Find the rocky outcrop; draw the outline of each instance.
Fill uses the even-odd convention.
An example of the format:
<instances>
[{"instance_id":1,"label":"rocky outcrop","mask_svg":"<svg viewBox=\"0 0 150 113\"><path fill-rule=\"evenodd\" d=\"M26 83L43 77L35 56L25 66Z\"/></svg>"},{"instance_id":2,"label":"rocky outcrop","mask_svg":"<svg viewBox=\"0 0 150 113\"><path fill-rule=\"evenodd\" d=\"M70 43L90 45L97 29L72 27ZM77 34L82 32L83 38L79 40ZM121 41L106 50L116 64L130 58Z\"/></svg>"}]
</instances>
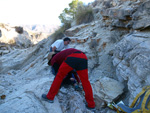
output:
<instances>
[{"instance_id":1,"label":"rocky outcrop","mask_svg":"<svg viewBox=\"0 0 150 113\"><path fill-rule=\"evenodd\" d=\"M50 104L46 102L42 101L40 96L41 96L42 92L44 92L46 85L48 88L50 84L48 84L49 79L47 78L42 78L44 79L35 80L21 87L20 87L21 89L18 87L17 91L14 91L16 92L9 95L8 94L5 100L5 103L0 106L1 111L2 113L11 112L11 113L16 112L20 112L18 113L25 112L36 112L38 113L45 112L52 113L50 112L57 113L62 113L62 111L60 107L60 105L57 98L56 97L55 102L54 104ZM41 93L39 93L40 91ZM36 89L38 90L35 90Z\"/></svg>"},{"instance_id":2,"label":"rocky outcrop","mask_svg":"<svg viewBox=\"0 0 150 113\"><path fill-rule=\"evenodd\" d=\"M150 27L150 16L149 18L150 12L150 1L149 1L142 3L138 8L136 12L132 15L133 21L133 29L144 29L148 27Z\"/></svg>"},{"instance_id":3,"label":"rocky outcrop","mask_svg":"<svg viewBox=\"0 0 150 113\"><path fill-rule=\"evenodd\" d=\"M82 29L89 26L87 25L89 24L84 24L82 25L76 26L69 29L65 31L65 34L70 37L72 37Z\"/></svg>"},{"instance_id":4,"label":"rocky outcrop","mask_svg":"<svg viewBox=\"0 0 150 113\"><path fill-rule=\"evenodd\" d=\"M92 36L92 34L85 30L81 29L71 36L79 37L74 39L73 38L73 43L77 42L79 47L81 43L85 46L80 46L86 49L81 49L87 51L88 57L90 59L89 64L89 70L95 69L92 72L93 78L98 77L97 74L100 73L100 76L105 76L105 74L109 77L113 76L109 72L113 72L114 76L112 77L127 86L128 93L130 91L130 96L126 100L129 98L129 103L127 102L126 104L130 104L136 94L140 91L142 87L149 84L148 80L150 76L149 75L149 68L148 70L149 64L149 59L148 55L149 51L149 21L149 7L149 0L132 1L134 0L116 1L112 1L106 0L105 2L101 1L96 1L94 7L94 12L96 16L97 21L93 22L88 30L93 29L90 31L96 32L96 36ZM108 64L112 65L111 62L113 62L113 66L110 68L116 69L115 74L111 69L108 71L109 67L106 63L108 61L110 62ZM106 100L99 96L98 97L102 102ZM90 46L87 50L86 42ZM110 61L105 58L113 58ZM111 45L114 45L111 43L115 43L115 47ZM105 7L107 9L102 9ZM99 21L99 19L102 20L103 21ZM108 73L103 73L107 71ZM103 68L107 68L106 70ZM142 31L135 31L140 30ZM105 63L102 62L105 61ZM81 34L82 31L82 36Z\"/></svg>"},{"instance_id":5,"label":"rocky outcrop","mask_svg":"<svg viewBox=\"0 0 150 113\"><path fill-rule=\"evenodd\" d=\"M16 26L15 28L16 32L20 33L21 35L23 32L23 27L20 27Z\"/></svg>"},{"instance_id":6,"label":"rocky outcrop","mask_svg":"<svg viewBox=\"0 0 150 113\"><path fill-rule=\"evenodd\" d=\"M148 85L150 84L149 80L150 76L150 72L149 68L150 64L150 57L149 59L150 48L149 43L150 45L150 33L148 32L137 32L139 33L134 33L130 35L128 35L116 45L114 54L114 58L113 63L115 67L116 65L116 71L117 77L121 77L119 79L119 81L126 81L131 94L130 102L131 102L135 94L136 94L140 91L143 86Z\"/></svg>"},{"instance_id":7,"label":"rocky outcrop","mask_svg":"<svg viewBox=\"0 0 150 113\"><path fill-rule=\"evenodd\" d=\"M127 84L128 90L129 93L130 91L129 103L129 105L137 93L141 90L142 86L149 85L149 82L146 80L150 77L148 69L149 65L149 56L148 58L149 48L148 44L149 42L149 20L150 22L149 13L149 4L150 2L147 0L123 0L125 1L117 0L111 0L113 1L106 0L105 2L103 1L95 1L98 3L93 7L96 7L100 13L96 12L97 17L99 16L99 18L95 19L101 19L104 23L103 22L103 27L107 27L107 33L109 29L111 33L110 37L110 41L114 43L115 43L115 47L112 51L113 66L114 65L116 69L116 76L118 80L124 84ZM105 46L108 47L108 45Z\"/></svg>"},{"instance_id":8,"label":"rocky outcrop","mask_svg":"<svg viewBox=\"0 0 150 113\"><path fill-rule=\"evenodd\" d=\"M109 7L105 5L100 9L100 12L103 17L104 22L105 21L108 20L112 22L109 22L109 25L115 27L120 27L127 28L131 29L131 28L135 30L140 29L144 29L148 27L149 27L149 6L150 6L149 4L150 2L145 0L146 1L137 1L125 0L127 1L122 1L122 4L121 1L114 3L113 2L115 2L116 1L112 1L112 3L113 4L115 4L117 5L110 5L110 7ZM117 3L121 2L119 3L121 4L117 4Z\"/></svg>"}]
</instances>

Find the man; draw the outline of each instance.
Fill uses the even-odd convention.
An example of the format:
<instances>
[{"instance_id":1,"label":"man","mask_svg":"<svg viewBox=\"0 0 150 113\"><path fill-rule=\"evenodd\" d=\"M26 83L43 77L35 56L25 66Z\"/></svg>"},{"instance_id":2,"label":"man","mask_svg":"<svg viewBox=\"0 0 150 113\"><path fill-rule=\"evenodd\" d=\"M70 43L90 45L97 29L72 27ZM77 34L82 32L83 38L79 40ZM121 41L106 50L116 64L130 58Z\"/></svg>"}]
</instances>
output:
<instances>
[{"instance_id":1,"label":"man","mask_svg":"<svg viewBox=\"0 0 150 113\"><path fill-rule=\"evenodd\" d=\"M65 86L70 84L73 85L76 91L82 91L82 87L81 89L78 85L80 83L80 79L78 77L75 69L71 71L67 74L67 75L63 80L61 85L64 86L65 84ZM48 62L49 60L48 65L50 65L52 69L52 73L53 75L54 73L55 77L58 72L58 70L63 61L64 60L59 58L63 58L63 56L59 54L60 55L56 55L55 52L50 52L48 56ZM64 56L66 56L65 54Z\"/></svg>"},{"instance_id":2,"label":"man","mask_svg":"<svg viewBox=\"0 0 150 113\"><path fill-rule=\"evenodd\" d=\"M50 48L50 52L52 52L52 51L57 53L64 49L65 49L69 48L68 44L69 44L71 40L69 40L71 39L67 37L62 40L60 39L56 41L52 44Z\"/></svg>"},{"instance_id":3,"label":"man","mask_svg":"<svg viewBox=\"0 0 150 113\"><path fill-rule=\"evenodd\" d=\"M62 51L58 53L52 58L53 53L50 58L50 56L48 57L52 60L51 65L60 65L58 72L55 78L47 95L45 94L42 95L42 98L47 101L51 103L55 102L53 101L56 94L57 94L63 80L68 73L74 69L75 69L82 83L83 89L85 93L85 98L87 102L87 108L90 109L94 110L95 106L95 101L94 103L92 88L90 83L88 79L87 58L85 54L81 51L76 49L71 48Z\"/></svg>"}]
</instances>

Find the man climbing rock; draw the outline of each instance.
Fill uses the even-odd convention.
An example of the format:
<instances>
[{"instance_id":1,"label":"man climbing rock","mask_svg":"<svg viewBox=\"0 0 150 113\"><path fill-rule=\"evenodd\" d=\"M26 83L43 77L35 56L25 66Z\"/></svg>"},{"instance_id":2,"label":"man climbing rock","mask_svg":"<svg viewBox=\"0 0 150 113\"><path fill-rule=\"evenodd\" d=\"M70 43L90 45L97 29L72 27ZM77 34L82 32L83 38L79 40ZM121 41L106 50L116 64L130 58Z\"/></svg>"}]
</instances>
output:
<instances>
[{"instance_id":1,"label":"man climbing rock","mask_svg":"<svg viewBox=\"0 0 150 113\"><path fill-rule=\"evenodd\" d=\"M51 103L53 103L54 102L54 98L56 94L57 94L63 80L68 73L74 69L75 69L82 83L83 89L85 93L85 98L87 103L86 107L89 109L94 109L95 107L95 103L93 98L93 94L91 85L88 79L88 75L87 60L88 60L85 54L81 51L76 49L71 48L62 51L58 53L52 58L52 57L54 53L50 54L52 55L48 57L54 59L51 63L53 66L56 61L58 63L54 65L60 65L59 70L58 68L58 73L57 73L55 78L53 82L47 95L45 94L42 95L42 98L47 101ZM59 56L58 59L55 57Z\"/></svg>"},{"instance_id":2,"label":"man climbing rock","mask_svg":"<svg viewBox=\"0 0 150 113\"><path fill-rule=\"evenodd\" d=\"M66 75L61 84L61 86L63 86L67 87L69 85L73 85L76 91L82 91L82 87L81 89L78 84L80 83L80 81L79 77L78 77L75 69L71 71ZM50 52L48 56L48 58L47 56L49 63L48 61L48 65L50 65L52 70L52 74L56 76L56 75L58 72L59 67L60 67L63 62L63 61L64 60L59 58L61 57L62 58L62 55L55 55L58 53Z\"/></svg>"},{"instance_id":3,"label":"man climbing rock","mask_svg":"<svg viewBox=\"0 0 150 113\"><path fill-rule=\"evenodd\" d=\"M63 50L64 49L68 49L69 47L69 45L68 45L71 41L71 39L67 37L66 36L63 40L61 39L55 41L50 47L50 52L52 52L52 51L57 53Z\"/></svg>"}]
</instances>

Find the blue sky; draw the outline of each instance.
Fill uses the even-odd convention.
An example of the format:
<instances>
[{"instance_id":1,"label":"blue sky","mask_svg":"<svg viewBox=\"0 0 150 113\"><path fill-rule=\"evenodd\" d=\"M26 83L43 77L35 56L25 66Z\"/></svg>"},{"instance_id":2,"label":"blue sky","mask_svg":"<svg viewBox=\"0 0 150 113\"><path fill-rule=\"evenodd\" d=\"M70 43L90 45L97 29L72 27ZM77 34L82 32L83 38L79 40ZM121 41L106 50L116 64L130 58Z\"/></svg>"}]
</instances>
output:
<instances>
[{"instance_id":1,"label":"blue sky","mask_svg":"<svg viewBox=\"0 0 150 113\"><path fill-rule=\"evenodd\" d=\"M63 11L64 8L68 7L68 4L73 0L0 0L0 23L20 24L55 24L60 25L60 21L58 18L59 14ZM90 2L92 2L95 0L80 0L82 1L86 4Z\"/></svg>"}]
</instances>

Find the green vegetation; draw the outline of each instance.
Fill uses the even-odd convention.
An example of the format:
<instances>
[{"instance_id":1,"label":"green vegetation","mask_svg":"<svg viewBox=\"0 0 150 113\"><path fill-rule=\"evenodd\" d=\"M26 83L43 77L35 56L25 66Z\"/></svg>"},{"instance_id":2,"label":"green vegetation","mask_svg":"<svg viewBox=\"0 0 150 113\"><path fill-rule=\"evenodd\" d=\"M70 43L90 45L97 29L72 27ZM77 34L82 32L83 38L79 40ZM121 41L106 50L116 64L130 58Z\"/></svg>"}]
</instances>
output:
<instances>
[{"instance_id":1,"label":"green vegetation","mask_svg":"<svg viewBox=\"0 0 150 113\"><path fill-rule=\"evenodd\" d=\"M60 14L59 18L61 21L61 23L66 24L67 23L71 23L75 17L77 11L78 5L81 5L82 7L83 4L84 3L78 0L74 0L70 3L69 4L69 8L65 8L61 14Z\"/></svg>"},{"instance_id":2,"label":"green vegetation","mask_svg":"<svg viewBox=\"0 0 150 113\"><path fill-rule=\"evenodd\" d=\"M58 39L62 39L60 38L64 37L63 30L64 29L60 28L59 29L55 31L52 35L52 40L53 38L52 43L56 41Z\"/></svg>"},{"instance_id":3,"label":"green vegetation","mask_svg":"<svg viewBox=\"0 0 150 113\"><path fill-rule=\"evenodd\" d=\"M76 0L72 0L71 4L70 2L69 4L69 8L65 8L61 14L59 16L60 22L61 20L62 25L52 36L54 40L52 41L58 40L56 39L60 39L64 37L64 34L65 30L69 29L71 27L71 23L75 20L77 25L84 23L87 23L93 21L94 18L92 8L89 6L84 5L82 1Z\"/></svg>"},{"instance_id":4,"label":"green vegetation","mask_svg":"<svg viewBox=\"0 0 150 113\"><path fill-rule=\"evenodd\" d=\"M64 32L71 27L71 23L67 23L65 24L59 28L59 29L55 31L56 32L52 34L53 41L51 42L57 41L55 40L60 39L64 37Z\"/></svg>"},{"instance_id":5,"label":"green vegetation","mask_svg":"<svg viewBox=\"0 0 150 113\"><path fill-rule=\"evenodd\" d=\"M79 5L77 9L76 16L75 15L76 24L78 25L84 23L88 23L94 20L93 11L91 7L89 6Z\"/></svg>"}]
</instances>

